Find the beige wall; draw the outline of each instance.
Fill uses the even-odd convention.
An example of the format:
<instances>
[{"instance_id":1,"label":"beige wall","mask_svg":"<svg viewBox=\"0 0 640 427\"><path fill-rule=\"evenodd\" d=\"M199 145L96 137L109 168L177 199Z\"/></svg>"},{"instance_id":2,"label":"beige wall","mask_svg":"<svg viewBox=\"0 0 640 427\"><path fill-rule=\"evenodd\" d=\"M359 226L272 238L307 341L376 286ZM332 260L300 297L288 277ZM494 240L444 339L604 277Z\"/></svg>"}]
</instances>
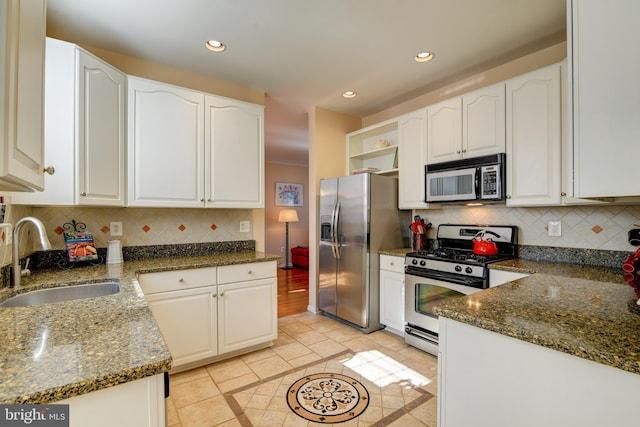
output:
<instances>
[{"instance_id":1,"label":"beige wall","mask_svg":"<svg viewBox=\"0 0 640 427\"><path fill-rule=\"evenodd\" d=\"M289 247L302 246L309 246L309 202L308 167L304 166L278 163L266 163L265 187L265 252L283 256L281 262L285 261L285 254L281 252L281 248L285 246L285 224L278 222L279 213L283 209L293 209L297 211L299 222L289 224ZM303 206L297 207L275 206L275 182L294 183L303 184Z\"/></svg>"},{"instance_id":2,"label":"beige wall","mask_svg":"<svg viewBox=\"0 0 640 427\"><path fill-rule=\"evenodd\" d=\"M212 77L199 74L132 57L86 45L82 45L83 48L129 75L150 79L205 92L262 105L265 105L265 95L262 91Z\"/></svg>"},{"instance_id":3,"label":"beige wall","mask_svg":"<svg viewBox=\"0 0 640 427\"><path fill-rule=\"evenodd\" d=\"M544 66L559 62L567 57L567 46L565 41L533 53L493 68L489 70L418 96L410 100L375 114L363 118L363 128L427 106L452 97L459 95L517 76Z\"/></svg>"},{"instance_id":4,"label":"beige wall","mask_svg":"<svg viewBox=\"0 0 640 427\"><path fill-rule=\"evenodd\" d=\"M318 205L319 183L320 179L346 175L346 134L362 127L362 123L360 118L338 113L320 108L314 108L309 114L309 181L310 185L309 204L309 241L310 245L309 280L309 311L317 311L317 256L318 238L317 234L318 226Z\"/></svg>"}]
</instances>

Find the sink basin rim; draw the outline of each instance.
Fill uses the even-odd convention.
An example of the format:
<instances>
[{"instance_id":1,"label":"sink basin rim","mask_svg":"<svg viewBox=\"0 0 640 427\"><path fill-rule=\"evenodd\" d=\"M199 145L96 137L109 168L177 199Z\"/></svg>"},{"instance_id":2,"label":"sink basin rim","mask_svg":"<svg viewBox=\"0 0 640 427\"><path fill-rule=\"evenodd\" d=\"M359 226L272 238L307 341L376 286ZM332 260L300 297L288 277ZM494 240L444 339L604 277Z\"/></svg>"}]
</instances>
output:
<instances>
[{"instance_id":1,"label":"sink basin rim","mask_svg":"<svg viewBox=\"0 0 640 427\"><path fill-rule=\"evenodd\" d=\"M106 281L108 282L87 283L65 286L61 286L43 289L39 289L16 295L0 303L0 307L24 307L62 302L113 295L120 292L121 288L121 284L116 281Z\"/></svg>"}]
</instances>

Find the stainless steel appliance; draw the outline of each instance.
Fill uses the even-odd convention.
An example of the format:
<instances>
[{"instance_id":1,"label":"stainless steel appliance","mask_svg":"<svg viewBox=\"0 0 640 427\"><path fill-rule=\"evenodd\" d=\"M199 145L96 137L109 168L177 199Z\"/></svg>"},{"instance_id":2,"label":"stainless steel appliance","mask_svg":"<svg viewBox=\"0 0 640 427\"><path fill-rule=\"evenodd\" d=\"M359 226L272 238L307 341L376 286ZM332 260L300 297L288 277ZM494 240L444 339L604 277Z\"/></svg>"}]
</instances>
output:
<instances>
[{"instance_id":1,"label":"stainless steel appliance","mask_svg":"<svg viewBox=\"0 0 640 427\"><path fill-rule=\"evenodd\" d=\"M438 349L438 318L433 309L447 299L460 297L480 291L489 287L490 281L488 264L494 262L517 257L517 226L493 226L442 224L437 229L437 248L408 253L405 258L405 341L411 345L435 355ZM490 235L498 248L498 254L491 256L474 254L473 248L476 235Z\"/></svg>"},{"instance_id":2,"label":"stainless steel appliance","mask_svg":"<svg viewBox=\"0 0 640 427\"><path fill-rule=\"evenodd\" d=\"M425 169L425 200L430 203L439 202L447 203L466 202L500 202L505 200L505 153L479 157L427 165Z\"/></svg>"},{"instance_id":3,"label":"stainless steel appliance","mask_svg":"<svg viewBox=\"0 0 640 427\"><path fill-rule=\"evenodd\" d=\"M395 178L366 173L350 176L321 180L319 209L320 221L319 268L318 280L319 288L319 309L324 313L344 321L366 333L383 328L379 321L379 258L378 253L379 249L403 247L408 243L410 212L397 210L397 182Z\"/></svg>"}]
</instances>

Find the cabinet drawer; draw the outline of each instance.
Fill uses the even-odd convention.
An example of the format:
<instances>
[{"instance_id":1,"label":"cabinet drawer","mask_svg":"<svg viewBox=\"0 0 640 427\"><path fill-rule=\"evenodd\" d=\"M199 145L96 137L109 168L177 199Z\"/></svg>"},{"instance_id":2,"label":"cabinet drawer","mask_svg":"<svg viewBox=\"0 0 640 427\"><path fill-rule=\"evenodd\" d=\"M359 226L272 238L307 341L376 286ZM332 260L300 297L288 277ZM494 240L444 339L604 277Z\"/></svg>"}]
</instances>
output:
<instances>
[{"instance_id":1,"label":"cabinet drawer","mask_svg":"<svg viewBox=\"0 0 640 427\"><path fill-rule=\"evenodd\" d=\"M216 284L216 273L217 267L210 267L206 268L190 269L139 274L138 278L139 282L144 294L149 294L208 286Z\"/></svg>"},{"instance_id":2,"label":"cabinet drawer","mask_svg":"<svg viewBox=\"0 0 640 427\"><path fill-rule=\"evenodd\" d=\"M388 270L390 271L404 273L404 257L384 255L380 255L380 269Z\"/></svg>"},{"instance_id":3,"label":"cabinet drawer","mask_svg":"<svg viewBox=\"0 0 640 427\"><path fill-rule=\"evenodd\" d=\"M242 264L218 267L218 284L231 283L259 279L268 278L276 276L276 261L266 262Z\"/></svg>"}]
</instances>

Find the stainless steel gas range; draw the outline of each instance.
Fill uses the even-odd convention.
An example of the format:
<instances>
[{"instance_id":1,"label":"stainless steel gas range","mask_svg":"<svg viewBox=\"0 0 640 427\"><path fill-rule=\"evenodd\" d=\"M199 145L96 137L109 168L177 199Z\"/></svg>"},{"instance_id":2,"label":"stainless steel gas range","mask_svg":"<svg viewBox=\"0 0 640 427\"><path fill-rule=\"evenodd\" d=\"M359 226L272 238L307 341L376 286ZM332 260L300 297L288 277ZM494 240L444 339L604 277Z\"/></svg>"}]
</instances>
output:
<instances>
[{"instance_id":1,"label":"stainless steel gas range","mask_svg":"<svg viewBox=\"0 0 640 427\"><path fill-rule=\"evenodd\" d=\"M433 309L447 299L465 296L489 288L489 264L500 261L517 257L517 226L442 224L437 229L437 248L408 253L405 258L405 342L427 352L437 355L438 347L438 319ZM485 238L488 242L479 242L484 233ZM488 252L483 245L489 245L492 250ZM474 248L483 255L474 253Z\"/></svg>"}]
</instances>

